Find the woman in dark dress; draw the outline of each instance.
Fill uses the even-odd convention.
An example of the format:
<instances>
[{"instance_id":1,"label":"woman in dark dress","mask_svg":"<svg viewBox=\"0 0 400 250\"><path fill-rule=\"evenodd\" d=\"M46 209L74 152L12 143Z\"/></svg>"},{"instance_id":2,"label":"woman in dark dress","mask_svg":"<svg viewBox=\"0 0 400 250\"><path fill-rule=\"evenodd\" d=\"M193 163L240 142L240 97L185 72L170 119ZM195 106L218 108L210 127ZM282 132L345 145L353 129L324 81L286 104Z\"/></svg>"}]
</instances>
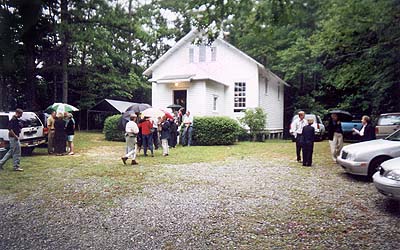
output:
<instances>
[{"instance_id":1,"label":"woman in dark dress","mask_svg":"<svg viewBox=\"0 0 400 250\"><path fill-rule=\"evenodd\" d=\"M65 123L65 121L63 120L63 116L64 117L62 113L60 113L58 114L54 124L55 129L54 142L55 154L58 155L62 155L65 153L66 145Z\"/></svg>"}]
</instances>

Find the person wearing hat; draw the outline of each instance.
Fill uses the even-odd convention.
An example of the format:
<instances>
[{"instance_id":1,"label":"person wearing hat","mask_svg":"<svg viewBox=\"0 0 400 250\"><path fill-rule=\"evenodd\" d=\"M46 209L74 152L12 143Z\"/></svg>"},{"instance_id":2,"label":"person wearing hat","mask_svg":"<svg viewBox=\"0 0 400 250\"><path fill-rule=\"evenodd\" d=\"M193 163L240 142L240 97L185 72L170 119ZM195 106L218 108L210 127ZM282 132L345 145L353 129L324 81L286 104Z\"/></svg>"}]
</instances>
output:
<instances>
[{"instance_id":1,"label":"person wearing hat","mask_svg":"<svg viewBox=\"0 0 400 250\"><path fill-rule=\"evenodd\" d=\"M132 160L131 164L134 165L138 164L136 161L136 151L137 135L139 131L138 125L135 123L137 116L136 114L131 114L130 117L130 121L126 124L125 131L125 137L127 149L127 154L123 157L121 157L122 161L126 166L126 162L130 156Z\"/></svg>"},{"instance_id":2,"label":"person wearing hat","mask_svg":"<svg viewBox=\"0 0 400 250\"><path fill-rule=\"evenodd\" d=\"M303 126L302 135L302 144L303 166L311 166L312 164L312 160L313 150L315 138L315 129L312 125L315 121L311 118L310 117L307 121L308 125L304 127Z\"/></svg>"}]
</instances>

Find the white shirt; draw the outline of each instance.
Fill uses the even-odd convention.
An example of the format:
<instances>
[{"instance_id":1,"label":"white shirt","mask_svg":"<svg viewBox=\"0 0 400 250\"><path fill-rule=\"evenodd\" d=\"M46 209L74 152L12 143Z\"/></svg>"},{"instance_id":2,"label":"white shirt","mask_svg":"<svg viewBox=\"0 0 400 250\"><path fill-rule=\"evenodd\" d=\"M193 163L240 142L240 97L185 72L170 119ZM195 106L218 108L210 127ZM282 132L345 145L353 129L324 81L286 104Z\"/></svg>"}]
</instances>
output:
<instances>
[{"instance_id":1,"label":"white shirt","mask_svg":"<svg viewBox=\"0 0 400 250\"><path fill-rule=\"evenodd\" d=\"M189 124L189 126L193 125L193 117L192 115L188 116L186 114L183 118L183 123L186 124L184 125Z\"/></svg>"},{"instance_id":2,"label":"white shirt","mask_svg":"<svg viewBox=\"0 0 400 250\"><path fill-rule=\"evenodd\" d=\"M125 130L128 135L130 135L137 134L139 131L139 129L137 125L134 121L129 121L126 125L126 126Z\"/></svg>"},{"instance_id":3,"label":"white shirt","mask_svg":"<svg viewBox=\"0 0 400 250\"><path fill-rule=\"evenodd\" d=\"M364 133L366 125L363 125L360 131L358 131L357 129L353 129L355 130L353 131L361 136L364 136Z\"/></svg>"},{"instance_id":4,"label":"white shirt","mask_svg":"<svg viewBox=\"0 0 400 250\"><path fill-rule=\"evenodd\" d=\"M297 138L297 134L302 134L303 128L308 125L307 121L305 119L299 120L301 119L297 119L292 123L290 131L294 136L296 138Z\"/></svg>"}]
</instances>

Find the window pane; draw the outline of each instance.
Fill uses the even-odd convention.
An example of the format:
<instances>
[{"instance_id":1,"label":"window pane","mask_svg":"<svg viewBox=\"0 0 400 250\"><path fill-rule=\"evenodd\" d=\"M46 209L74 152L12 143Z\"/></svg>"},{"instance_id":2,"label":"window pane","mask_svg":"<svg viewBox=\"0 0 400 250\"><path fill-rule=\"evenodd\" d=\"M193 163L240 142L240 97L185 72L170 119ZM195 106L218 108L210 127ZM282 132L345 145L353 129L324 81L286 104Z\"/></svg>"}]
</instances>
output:
<instances>
[{"instance_id":1,"label":"window pane","mask_svg":"<svg viewBox=\"0 0 400 250\"><path fill-rule=\"evenodd\" d=\"M193 63L194 61L194 49L193 48L189 48L189 63Z\"/></svg>"},{"instance_id":2,"label":"window pane","mask_svg":"<svg viewBox=\"0 0 400 250\"><path fill-rule=\"evenodd\" d=\"M204 45L200 45L199 50L199 61L201 62L205 62L206 60L206 46Z\"/></svg>"},{"instance_id":3,"label":"window pane","mask_svg":"<svg viewBox=\"0 0 400 250\"><path fill-rule=\"evenodd\" d=\"M216 49L218 48L214 47L211 47L211 61L216 61L216 54L217 50Z\"/></svg>"}]
</instances>

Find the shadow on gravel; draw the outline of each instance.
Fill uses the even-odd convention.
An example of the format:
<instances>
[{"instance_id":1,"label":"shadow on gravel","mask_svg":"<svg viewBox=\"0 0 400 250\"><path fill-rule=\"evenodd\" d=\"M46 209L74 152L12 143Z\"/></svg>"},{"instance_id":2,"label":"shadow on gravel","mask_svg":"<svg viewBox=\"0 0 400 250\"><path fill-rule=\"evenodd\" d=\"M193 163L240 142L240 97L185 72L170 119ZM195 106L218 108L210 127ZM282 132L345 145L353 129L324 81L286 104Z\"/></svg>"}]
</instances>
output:
<instances>
[{"instance_id":1,"label":"shadow on gravel","mask_svg":"<svg viewBox=\"0 0 400 250\"><path fill-rule=\"evenodd\" d=\"M340 177L349 181L365 183L369 183L372 181L366 176L354 175L347 173L340 173L339 176Z\"/></svg>"},{"instance_id":2,"label":"shadow on gravel","mask_svg":"<svg viewBox=\"0 0 400 250\"><path fill-rule=\"evenodd\" d=\"M378 210L383 212L387 214L395 217L400 218L400 201L398 201L384 197L382 197L376 200L376 206Z\"/></svg>"}]
</instances>

